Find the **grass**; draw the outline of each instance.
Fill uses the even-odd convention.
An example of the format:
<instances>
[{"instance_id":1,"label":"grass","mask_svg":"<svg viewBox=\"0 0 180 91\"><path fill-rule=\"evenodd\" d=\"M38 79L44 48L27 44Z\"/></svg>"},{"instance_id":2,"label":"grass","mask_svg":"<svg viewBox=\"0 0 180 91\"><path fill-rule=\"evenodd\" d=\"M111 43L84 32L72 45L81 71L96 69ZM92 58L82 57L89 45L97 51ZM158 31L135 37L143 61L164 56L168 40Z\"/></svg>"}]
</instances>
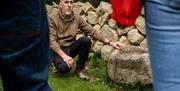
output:
<instances>
[{"instance_id":1,"label":"grass","mask_svg":"<svg viewBox=\"0 0 180 91\"><path fill-rule=\"evenodd\" d=\"M92 79L89 81L84 81L79 79L74 75L74 71L73 71L67 75L63 75L63 76L60 75L56 76L52 74L54 73L50 73L49 79L49 83L52 88L53 91L115 91L115 88L109 88L109 86L100 81L99 81L96 79Z\"/></svg>"},{"instance_id":2,"label":"grass","mask_svg":"<svg viewBox=\"0 0 180 91\"><path fill-rule=\"evenodd\" d=\"M0 91L3 91L1 79L0 80Z\"/></svg>"},{"instance_id":3,"label":"grass","mask_svg":"<svg viewBox=\"0 0 180 91\"><path fill-rule=\"evenodd\" d=\"M58 74L58 75L53 73L52 71L52 67L51 67L49 75L49 84L53 91L152 91L152 86L144 86L139 83L138 82L135 86L131 86L127 84L116 84L111 81L107 74L107 70L106 65L107 65L106 61L102 60L100 56L100 54L94 54L89 57L89 61L87 62L88 68L87 67L88 72L91 77L91 80L89 81L84 81L77 78L74 73L74 69L69 73L65 75ZM1 82L0 80L0 91L4 91L2 89Z\"/></svg>"}]
</instances>

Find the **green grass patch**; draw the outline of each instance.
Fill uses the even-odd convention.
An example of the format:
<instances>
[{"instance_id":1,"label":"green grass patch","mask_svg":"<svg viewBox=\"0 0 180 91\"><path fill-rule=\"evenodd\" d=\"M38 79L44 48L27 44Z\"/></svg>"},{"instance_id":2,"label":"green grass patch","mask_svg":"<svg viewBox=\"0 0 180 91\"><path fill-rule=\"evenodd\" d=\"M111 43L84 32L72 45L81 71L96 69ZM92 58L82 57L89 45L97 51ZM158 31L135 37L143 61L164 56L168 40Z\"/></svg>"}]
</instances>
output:
<instances>
[{"instance_id":1,"label":"green grass patch","mask_svg":"<svg viewBox=\"0 0 180 91\"><path fill-rule=\"evenodd\" d=\"M92 79L89 81L84 81L77 78L74 74L74 70L72 70L69 74L65 75L55 75L51 72L49 76L49 83L53 90L54 91L115 91L115 88L111 88L106 84L105 84L102 82L96 79Z\"/></svg>"},{"instance_id":2,"label":"green grass patch","mask_svg":"<svg viewBox=\"0 0 180 91\"><path fill-rule=\"evenodd\" d=\"M3 91L1 78L0 79L0 91Z\"/></svg>"}]
</instances>

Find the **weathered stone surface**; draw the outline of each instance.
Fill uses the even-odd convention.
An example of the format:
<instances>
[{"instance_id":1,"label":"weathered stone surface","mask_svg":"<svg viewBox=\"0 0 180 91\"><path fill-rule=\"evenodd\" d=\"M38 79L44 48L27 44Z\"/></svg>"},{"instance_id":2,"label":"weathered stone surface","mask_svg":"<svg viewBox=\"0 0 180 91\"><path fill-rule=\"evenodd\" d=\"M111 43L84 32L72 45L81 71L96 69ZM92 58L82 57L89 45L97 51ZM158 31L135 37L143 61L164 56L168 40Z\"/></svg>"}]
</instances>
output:
<instances>
[{"instance_id":1,"label":"weathered stone surface","mask_svg":"<svg viewBox=\"0 0 180 91\"><path fill-rule=\"evenodd\" d=\"M84 13L81 17L86 21L87 21L87 18L85 14Z\"/></svg>"},{"instance_id":2,"label":"weathered stone surface","mask_svg":"<svg viewBox=\"0 0 180 91\"><path fill-rule=\"evenodd\" d=\"M78 4L80 3L74 3L74 5L73 9L74 13L79 14L82 12L82 9L80 5Z\"/></svg>"},{"instance_id":3,"label":"weathered stone surface","mask_svg":"<svg viewBox=\"0 0 180 91\"><path fill-rule=\"evenodd\" d=\"M98 23L99 23L101 27L103 26L110 16L110 14L106 13L105 14L99 17Z\"/></svg>"},{"instance_id":4,"label":"weathered stone surface","mask_svg":"<svg viewBox=\"0 0 180 91\"><path fill-rule=\"evenodd\" d=\"M84 5L82 7L83 12L84 10L84 13L87 13L89 11L96 11L96 9L88 2L84 3Z\"/></svg>"},{"instance_id":5,"label":"weathered stone surface","mask_svg":"<svg viewBox=\"0 0 180 91\"><path fill-rule=\"evenodd\" d=\"M132 27L127 27L123 29L119 28L118 27L117 32L119 36L126 35L130 30L134 28L134 26L130 26Z\"/></svg>"},{"instance_id":6,"label":"weathered stone surface","mask_svg":"<svg viewBox=\"0 0 180 91\"><path fill-rule=\"evenodd\" d=\"M101 35L104 36L104 37L114 41L117 41L118 39L118 35L116 31L116 30L111 29L108 25L104 25L101 30Z\"/></svg>"},{"instance_id":7,"label":"weathered stone surface","mask_svg":"<svg viewBox=\"0 0 180 91\"><path fill-rule=\"evenodd\" d=\"M57 4L54 2L52 2L54 8L58 8L58 4Z\"/></svg>"},{"instance_id":8,"label":"weathered stone surface","mask_svg":"<svg viewBox=\"0 0 180 91\"><path fill-rule=\"evenodd\" d=\"M127 38L126 36L121 36L119 40L119 42L123 43L129 40Z\"/></svg>"},{"instance_id":9,"label":"weathered stone surface","mask_svg":"<svg viewBox=\"0 0 180 91\"><path fill-rule=\"evenodd\" d=\"M129 84L134 85L138 82L140 82L145 85L146 84L151 84L152 82L151 71L150 66L149 55L147 49L139 47L127 47L130 49L124 48L127 49L122 51L118 50L114 50L111 54L108 61L108 74L111 79L116 83L125 83Z\"/></svg>"},{"instance_id":10,"label":"weathered stone surface","mask_svg":"<svg viewBox=\"0 0 180 91\"><path fill-rule=\"evenodd\" d=\"M117 28L117 24L116 21L111 18L108 23L108 24L112 29L116 29Z\"/></svg>"},{"instance_id":11,"label":"weathered stone surface","mask_svg":"<svg viewBox=\"0 0 180 91\"><path fill-rule=\"evenodd\" d=\"M144 16L145 15L144 12L144 6L141 11L141 15Z\"/></svg>"},{"instance_id":12,"label":"weathered stone surface","mask_svg":"<svg viewBox=\"0 0 180 91\"><path fill-rule=\"evenodd\" d=\"M93 52L99 52L100 53L102 48L104 44L102 42L96 41L92 49Z\"/></svg>"},{"instance_id":13,"label":"weathered stone surface","mask_svg":"<svg viewBox=\"0 0 180 91\"><path fill-rule=\"evenodd\" d=\"M96 25L92 27L96 30L96 31L100 33L101 32L101 28L99 24Z\"/></svg>"},{"instance_id":14,"label":"weathered stone surface","mask_svg":"<svg viewBox=\"0 0 180 91\"><path fill-rule=\"evenodd\" d=\"M97 14L102 15L106 12L109 14L111 14L112 10L112 8L111 4L107 3L108 2L101 1L99 5L96 10L97 12Z\"/></svg>"},{"instance_id":15,"label":"weathered stone surface","mask_svg":"<svg viewBox=\"0 0 180 91\"><path fill-rule=\"evenodd\" d=\"M146 38L140 43L140 47L147 48L147 39Z\"/></svg>"},{"instance_id":16,"label":"weathered stone surface","mask_svg":"<svg viewBox=\"0 0 180 91\"><path fill-rule=\"evenodd\" d=\"M137 28L140 32L141 33L144 35L146 34L145 26L145 22L143 17L141 16L139 16L136 20L135 24Z\"/></svg>"},{"instance_id":17,"label":"weathered stone surface","mask_svg":"<svg viewBox=\"0 0 180 91\"><path fill-rule=\"evenodd\" d=\"M139 34L137 29L133 29L129 31L127 35L128 35L128 39L131 43L135 45L139 45L142 41L144 39L144 35L143 37L140 33Z\"/></svg>"},{"instance_id":18,"label":"weathered stone surface","mask_svg":"<svg viewBox=\"0 0 180 91\"><path fill-rule=\"evenodd\" d=\"M53 12L53 6L47 5L46 3L46 7L47 13L48 15Z\"/></svg>"},{"instance_id":19,"label":"weathered stone surface","mask_svg":"<svg viewBox=\"0 0 180 91\"><path fill-rule=\"evenodd\" d=\"M108 45L104 45L101 50L101 56L104 60L108 60L111 53L114 48L112 46Z\"/></svg>"},{"instance_id":20,"label":"weathered stone surface","mask_svg":"<svg viewBox=\"0 0 180 91\"><path fill-rule=\"evenodd\" d=\"M77 2L78 6L81 7L85 4L81 2Z\"/></svg>"},{"instance_id":21,"label":"weathered stone surface","mask_svg":"<svg viewBox=\"0 0 180 91\"><path fill-rule=\"evenodd\" d=\"M94 25L98 23L99 16L93 11L88 11L87 14L87 19L89 23Z\"/></svg>"}]
</instances>

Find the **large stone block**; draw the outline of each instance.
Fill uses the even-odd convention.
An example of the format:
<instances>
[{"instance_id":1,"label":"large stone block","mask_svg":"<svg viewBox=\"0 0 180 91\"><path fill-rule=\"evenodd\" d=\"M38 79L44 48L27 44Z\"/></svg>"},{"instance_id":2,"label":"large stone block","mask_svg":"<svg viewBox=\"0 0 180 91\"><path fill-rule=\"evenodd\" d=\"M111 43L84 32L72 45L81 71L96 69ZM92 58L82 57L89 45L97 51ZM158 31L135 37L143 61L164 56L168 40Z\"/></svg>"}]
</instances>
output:
<instances>
[{"instance_id":1,"label":"large stone block","mask_svg":"<svg viewBox=\"0 0 180 91\"><path fill-rule=\"evenodd\" d=\"M125 47L125 49L121 50L114 50L111 54L108 61L108 74L111 79L116 83L125 83L129 84L134 85L138 82L140 82L145 85L147 84L151 84L152 83L151 76L150 64L148 50L145 48L140 47L128 46L129 47Z\"/></svg>"}]
</instances>

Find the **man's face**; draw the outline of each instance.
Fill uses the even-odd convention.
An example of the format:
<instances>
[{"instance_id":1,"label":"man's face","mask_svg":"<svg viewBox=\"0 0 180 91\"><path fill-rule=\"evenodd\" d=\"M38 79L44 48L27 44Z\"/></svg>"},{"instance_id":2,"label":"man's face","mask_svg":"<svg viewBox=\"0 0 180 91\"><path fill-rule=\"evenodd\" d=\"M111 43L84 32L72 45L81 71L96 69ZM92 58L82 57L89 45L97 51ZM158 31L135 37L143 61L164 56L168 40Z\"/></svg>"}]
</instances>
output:
<instances>
[{"instance_id":1,"label":"man's face","mask_svg":"<svg viewBox=\"0 0 180 91\"><path fill-rule=\"evenodd\" d=\"M73 0L61 0L60 4L59 5L61 8L63 13L67 15L70 15L72 13L73 9Z\"/></svg>"}]
</instances>

